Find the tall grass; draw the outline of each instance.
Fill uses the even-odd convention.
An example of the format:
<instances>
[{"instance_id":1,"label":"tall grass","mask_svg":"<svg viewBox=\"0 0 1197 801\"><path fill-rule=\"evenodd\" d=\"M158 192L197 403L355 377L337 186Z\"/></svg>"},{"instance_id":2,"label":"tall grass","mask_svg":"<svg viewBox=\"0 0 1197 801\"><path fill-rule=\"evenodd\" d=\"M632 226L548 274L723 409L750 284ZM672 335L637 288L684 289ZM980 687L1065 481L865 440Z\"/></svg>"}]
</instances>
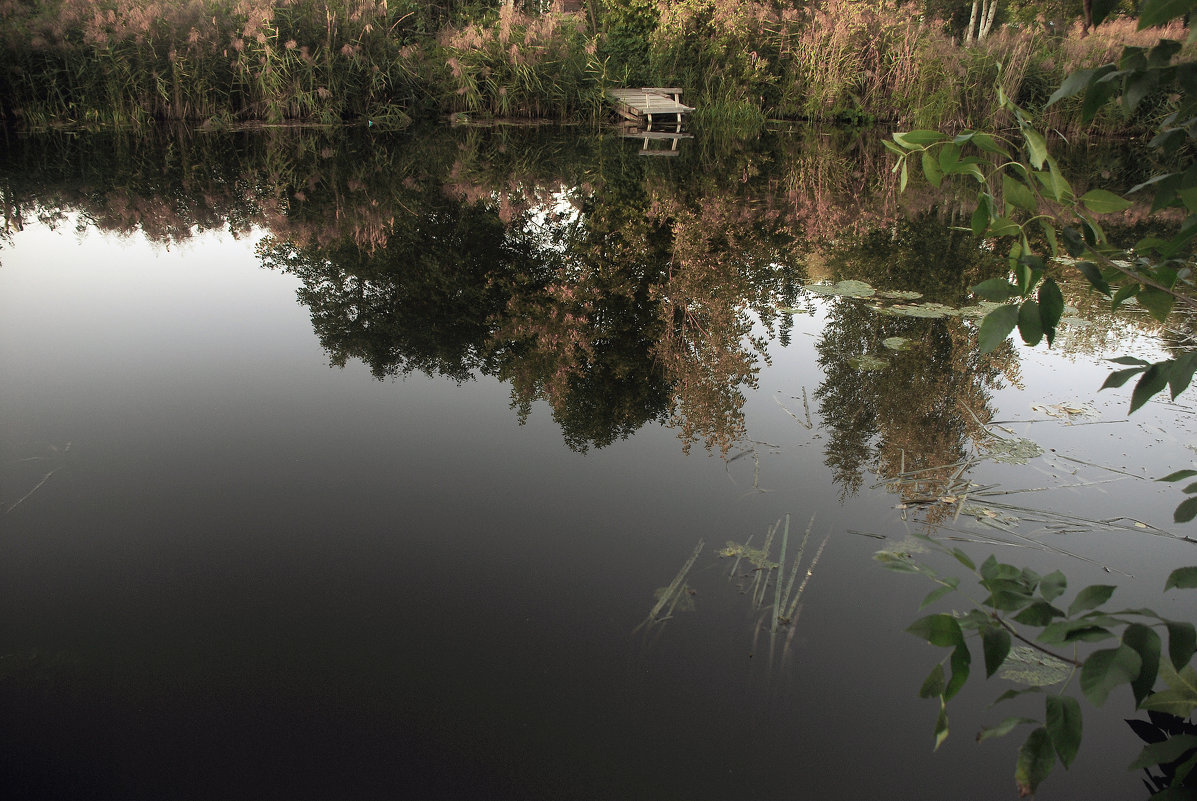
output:
<instances>
[{"instance_id":1,"label":"tall grass","mask_svg":"<svg viewBox=\"0 0 1197 801\"><path fill-rule=\"evenodd\" d=\"M606 80L602 65L596 57L597 44L583 15L561 13L559 1L555 10L534 17L517 13L513 6L503 5L494 24L468 24L460 28L445 28L439 36L433 59L445 66L437 82L440 106L451 111L505 117L551 117L559 119L578 117L597 121L601 111Z\"/></svg>"},{"instance_id":2,"label":"tall grass","mask_svg":"<svg viewBox=\"0 0 1197 801\"><path fill-rule=\"evenodd\" d=\"M135 126L153 119L211 120L220 122L306 120L326 122L356 117L396 115L411 103L417 71L411 63L417 49L406 46L402 5L370 0L191 0L187 2L153 2L149 0L48 0L38 5L7 0L0 4L0 93L5 99L5 114L35 125L61 121L114 127Z\"/></svg>"},{"instance_id":3,"label":"tall grass","mask_svg":"<svg viewBox=\"0 0 1197 801\"><path fill-rule=\"evenodd\" d=\"M768 118L858 122L883 121L918 127L990 127L1003 124L993 88L998 84L1048 127L1070 134L1080 130L1078 101L1045 106L1052 91L1070 72L1115 59L1124 44L1151 45L1161 36L1185 40L1181 27L1137 32L1132 20L1109 21L1084 38L1077 29L1052 37L1040 26L1000 29L979 43L963 48L942 21L914 17L894 0L815 0L801 5L756 0L639 0L622 17L614 0L589 6L605 13L563 12L561 1L507 4L494 0L430 4L407 0L0 0L0 114L29 126L135 127L166 118L225 125L256 121L335 123L354 119L404 124L410 116L453 113L488 116L596 120L604 113L604 90L629 80L683 88L697 123L753 135ZM1106 110L1092 130L1107 133L1146 128L1170 109L1167 94L1147 100L1132 121Z\"/></svg>"}]
</instances>

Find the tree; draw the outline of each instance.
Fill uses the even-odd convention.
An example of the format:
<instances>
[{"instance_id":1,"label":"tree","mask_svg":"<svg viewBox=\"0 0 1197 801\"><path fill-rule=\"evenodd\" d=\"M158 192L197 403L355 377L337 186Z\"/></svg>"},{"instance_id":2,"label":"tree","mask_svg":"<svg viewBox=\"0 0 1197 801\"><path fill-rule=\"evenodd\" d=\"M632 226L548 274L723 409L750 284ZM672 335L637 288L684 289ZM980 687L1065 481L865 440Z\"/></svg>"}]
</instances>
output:
<instances>
[{"instance_id":1,"label":"tree","mask_svg":"<svg viewBox=\"0 0 1197 801\"><path fill-rule=\"evenodd\" d=\"M975 41L980 42L987 36L992 28L996 14L998 4L998 0L973 0L968 26L965 33L964 44L969 44Z\"/></svg>"}]
</instances>

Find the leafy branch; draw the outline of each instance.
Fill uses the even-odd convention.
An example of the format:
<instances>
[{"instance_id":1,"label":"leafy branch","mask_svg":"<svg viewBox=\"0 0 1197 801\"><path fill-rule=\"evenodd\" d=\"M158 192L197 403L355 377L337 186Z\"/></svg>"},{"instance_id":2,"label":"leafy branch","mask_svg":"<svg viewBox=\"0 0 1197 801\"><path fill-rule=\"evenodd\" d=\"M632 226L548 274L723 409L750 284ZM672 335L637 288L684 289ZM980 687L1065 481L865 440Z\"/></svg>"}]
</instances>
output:
<instances>
[{"instance_id":1,"label":"leafy branch","mask_svg":"<svg viewBox=\"0 0 1197 801\"><path fill-rule=\"evenodd\" d=\"M1014 715L978 732L977 741L1003 736L1024 725L1033 727L1019 751L1014 778L1021 798L1032 794L1058 761L1066 768L1073 763L1082 742L1083 716L1079 700L1065 693L1078 673L1081 695L1096 707L1104 704L1115 687L1129 684L1136 709L1186 717L1197 708L1197 670L1190 664L1197 649L1197 630L1191 622L1166 619L1150 609L1105 610L1116 587L1097 583L1079 590L1065 610L1057 605L1068 589L1066 577L1058 570L1045 575L988 557L979 567L965 552L918 535L917 540L928 549L949 555L973 574L984 594L980 601L965 595L956 576L943 576L902 549L881 551L874 557L890 570L921 575L939 585L923 599L923 608L955 592L967 599L970 608L964 612L930 614L915 621L907 630L935 646L951 649L925 679L918 694L940 701L934 729L935 749L949 736L947 704L970 679L973 654L969 642L979 642L986 679L1029 660L1014 647L1014 640L1027 644L1047 671L1035 674L1028 688L1006 690L994 704L1028 693L1044 693L1043 719ZM1181 764L1169 767L1177 787L1197 765L1197 736L1185 735L1145 747L1130 769L1168 765L1183 756ZM1171 572L1163 588L1197 588L1197 567L1184 567ZM1114 645L1079 656L1082 645L1114 639ZM1058 652L1059 646L1073 646L1073 656ZM1046 687L1062 683L1060 689L1049 693Z\"/></svg>"},{"instance_id":2,"label":"leafy branch","mask_svg":"<svg viewBox=\"0 0 1197 801\"><path fill-rule=\"evenodd\" d=\"M904 190L913 159L929 182L938 188L945 179L971 179L977 183L976 205L969 224L976 238L1010 242L1007 252L1009 275L978 284L972 291L981 298L1003 304L986 315L979 330L979 344L984 353L998 346L1017 328L1023 341L1032 346L1045 339L1051 346L1063 311L1063 297L1052 273L1066 267L1080 273L1095 290L1108 297L1113 311L1131 298L1161 323L1178 306L1197 311L1197 299L1186 291L1193 285L1193 241L1197 234L1197 164L1153 176L1125 194L1151 193L1151 213L1176 209L1184 216L1173 236L1143 238L1127 249L1111 244L1098 218L1130 208L1132 200L1101 188L1077 196L1049 151L1047 138L998 86L998 101L1014 120L1011 140L988 132L968 130L954 136L930 129L896 133L884 144L899 157L894 169ZM1049 99L1048 105L1080 95L1082 118L1088 123L1108 102L1117 101L1124 115L1134 114L1148 94L1166 93L1174 105L1150 144L1168 160L1183 164L1197 141L1197 62L1180 59L1182 43L1163 38L1152 48L1126 46L1117 63L1072 73ZM1138 375L1130 406L1132 412L1166 387L1174 398L1188 388L1197 369L1197 355L1187 354L1163 361L1119 360L1127 367L1112 374L1102 388L1118 387ZM1139 29L1161 24L1193 12L1197 0L1145 0L1140 9ZM1099 23L1105 11L1094 7L1094 20Z\"/></svg>"}]
</instances>

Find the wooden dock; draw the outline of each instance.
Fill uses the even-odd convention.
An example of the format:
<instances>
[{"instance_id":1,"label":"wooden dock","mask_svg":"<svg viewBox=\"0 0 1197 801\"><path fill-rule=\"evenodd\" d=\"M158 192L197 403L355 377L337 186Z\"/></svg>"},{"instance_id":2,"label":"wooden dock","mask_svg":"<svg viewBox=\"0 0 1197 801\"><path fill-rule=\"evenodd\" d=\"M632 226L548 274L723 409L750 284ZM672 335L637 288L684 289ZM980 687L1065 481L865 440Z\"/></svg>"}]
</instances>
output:
<instances>
[{"instance_id":1,"label":"wooden dock","mask_svg":"<svg viewBox=\"0 0 1197 801\"><path fill-rule=\"evenodd\" d=\"M616 89L608 90L608 96L614 103L616 112L625 119L642 124L651 129L654 124L676 126L679 130L682 123L683 115L695 109L680 103L681 89L672 87L646 87L635 89Z\"/></svg>"},{"instance_id":2,"label":"wooden dock","mask_svg":"<svg viewBox=\"0 0 1197 801\"><path fill-rule=\"evenodd\" d=\"M665 132L644 130L621 134L622 138L638 139L643 143L639 154L645 156L679 156L679 140L693 138L690 134L678 132ZM667 148L654 146L658 143L669 144Z\"/></svg>"}]
</instances>

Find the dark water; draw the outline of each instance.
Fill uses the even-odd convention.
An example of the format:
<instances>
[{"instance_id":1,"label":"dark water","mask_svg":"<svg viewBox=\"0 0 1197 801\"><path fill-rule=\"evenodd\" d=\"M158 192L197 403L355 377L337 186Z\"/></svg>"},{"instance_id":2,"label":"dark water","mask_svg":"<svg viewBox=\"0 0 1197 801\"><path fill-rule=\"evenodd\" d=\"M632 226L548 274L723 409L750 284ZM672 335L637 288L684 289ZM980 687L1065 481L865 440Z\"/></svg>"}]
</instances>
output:
<instances>
[{"instance_id":1,"label":"dark water","mask_svg":"<svg viewBox=\"0 0 1197 801\"><path fill-rule=\"evenodd\" d=\"M984 709L1008 684L976 681L951 703L952 737L932 753L936 704L916 692L940 653L905 633L930 585L882 570L870 556L918 531L1043 571L1062 568L1074 584L1119 583L1119 601L1193 619L1185 595L1158 593L1168 569L1197 559L1171 518L1178 490L1146 479L1193 464L1193 418L1185 397L1125 416L1130 391L1097 393L1112 354L1158 355L1186 341L1133 313L1112 321L1080 292L1068 294L1078 317L1053 350L1013 347L979 358L973 319L880 315L858 300L811 295L803 284L851 278L961 306L966 288L1001 268L949 227L960 207L952 198L894 197L884 158L869 138L797 134L736 146L698 138L673 158L640 157L637 142L579 133L468 129L374 140L291 131L139 141L62 138L14 141L2 165L6 231L0 255L0 767L7 798L999 799L1012 797L1017 736L976 746L975 731L1008 715L1041 713L1035 702ZM1041 798L1140 798L1129 692L1088 708L1081 757L1042 786ZM728 540L757 543L789 513L792 550L810 523L797 614L771 634L769 609L753 607L751 571L717 554ZM638 628L700 541L704 542L672 619ZM966 482L1011 491L973 514L938 500ZM1033 439L1045 452L1020 465L996 462L992 435ZM900 353L881 344L900 335L915 346ZM888 360L873 370L852 359L868 353Z\"/></svg>"}]
</instances>

